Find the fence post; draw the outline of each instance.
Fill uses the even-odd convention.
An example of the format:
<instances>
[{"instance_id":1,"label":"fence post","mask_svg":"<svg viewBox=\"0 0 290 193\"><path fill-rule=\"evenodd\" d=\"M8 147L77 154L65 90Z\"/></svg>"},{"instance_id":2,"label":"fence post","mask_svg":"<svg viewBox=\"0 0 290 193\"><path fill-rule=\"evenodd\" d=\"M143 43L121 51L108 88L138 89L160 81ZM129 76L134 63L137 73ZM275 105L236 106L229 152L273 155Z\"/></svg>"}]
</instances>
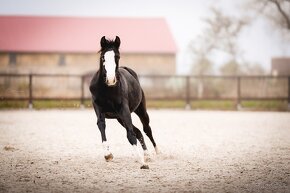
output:
<instances>
[{"instance_id":1,"label":"fence post","mask_svg":"<svg viewBox=\"0 0 290 193\"><path fill-rule=\"evenodd\" d=\"M33 93L32 82L32 78L33 76L30 72L29 77L29 103L28 108L31 109L33 108Z\"/></svg>"},{"instance_id":2,"label":"fence post","mask_svg":"<svg viewBox=\"0 0 290 193\"><path fill-rule=\"evenodd\" d=\"M239 76L237 76L237 95L236 104L236 108L237 110L241 110L242 106L241 108L241 84L240 86L241 81L241 77Z\"/></svg>"},{"instance_id":3,"label":"fence post","mask_svg":"<svg viewBox=\"0 0 290 193\"><path fill-rule=\"evenodd\" d=\"M288 76L288 111L290 111L290 76Z\"/></svg>"},{"instance_id":4,"label":"fence post","mask_svg":"<svg viewBox=\"0 0 290 193\"><path fill-rule=\"evenodd\" d=\"M189 110L190 109L191 109L190 93L190 76L186 76L186 97L185 101L186 99L185 104L186 102L185 109Z\"/></svg>"},{"instance_id":5,"label":"fence post","mask_svg":"<svg viewBox=\"0 0 290 193\"><path fill-rule=\"evenodd\" d=\"M85 77L83 74L81 77L81 95L80 108L84 108L84 87Z\"/></svg>"}]
</instances>

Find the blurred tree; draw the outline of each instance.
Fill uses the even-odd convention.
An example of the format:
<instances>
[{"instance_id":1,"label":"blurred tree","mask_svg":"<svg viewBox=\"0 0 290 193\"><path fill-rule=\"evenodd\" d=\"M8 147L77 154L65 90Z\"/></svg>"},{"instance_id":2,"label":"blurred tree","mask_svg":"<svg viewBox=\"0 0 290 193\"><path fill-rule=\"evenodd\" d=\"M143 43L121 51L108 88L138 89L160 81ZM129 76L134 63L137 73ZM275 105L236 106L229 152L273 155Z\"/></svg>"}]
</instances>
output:
<instances>
[{"instance_id":1,"label":"blurred tree","mask_svg":"<svg viewBox=\"0 0 290 193\"><path fill-rule=\"evenodd\" d=\"M262 14L263 15L277 27L280 29L288 31L289 34L290 30L290 0L250 0L250 2L248 2L248 7L257 12Z\"/></svg>"},{"instance_id":2,"label":"blurred tree","mask_svg":"<svg viewBox=\"0 0 290 193\"><path fill-rule=\"evenodd\" d=\"M211 8L212 17L204 19L207 26L201 35L194 41L190 45L190 49L194 56L192 71L193 74L203 75L212 73L213 69L212 63L209 58L212 51L217 50L225 53L230 56L229 62L222 67L221 71L226 73L234 75L239 74L239 67L238 58L241 54L237 43L239 34L246 23L246 19L239 19L231 17L225 15L219 10L215 8Z\"/></svg>"},{"instance_id":3,"label":"blurred tree","mask_svg":"<svg viewBox=\"0 0 290 193\"><path fill-rule=\"evenodd\" d=\"M247 63L243 65L242 73L246 75L264 75L266 74L266 70L259 64L255 63L253 64Z\"/></svg>"},{"instance_id":4,"label":"blurred tree","mask_svg":"<svg viewBox=\"0 0 290 193\"><path fill-rule=\"evenodd\" d=\"M212 63L208 57L209 52L210 54L211 48L207 48L206 47L204 51L202 47L198 48L192 47L193 52L195 55L194 63L191 70L193 75L205 75L212 74L213 72L213 67Z\"/></svg>"},{"instance_id":5,"label":"blurred tree","mask_svg":"<svg viewBox=\"0 0 290 193\"><path fill-rule=\"evenodd\" d=\"M213 47L216 49L223 51L231 55L233 60L234 59L236 58L239 51L237 40L239 34L247 22L244 20L224 15L221 11L215 8L211 8L212 14L213 12L213 16L214 17L205 19L205 21L209 26L210 35L211 35L214 40L213 43L214 43Z\"/></svg>"},{"instance_id":6,"label":"blurred tree","mask_svg":"<svg viewBox=\"0 0 290 193\"><path fill-rule=\"evenodd\" d=\"M207 29L206 29L202 35L200 35L193 41L189 44L189 52L191 53L193 64L192 63L191 73L195 75L202 75L211 74L213 71L213 67L212 63L209 58L209 56L214 47L214 40L215 42L214 36L211 35L211 30Z\"/></svg>"},{"instance_id":7,"label":"blurred tree","mask_svg":"<svg viewBox=\"0 0 290 193\"><path fill-rule=\"evenodd\" d=\"M241 74L241 70L239 64L236 60L231 60L229 61L222 66L221 66L220 70L223 75L239 75Z\"/></svg>"}]
</instances>

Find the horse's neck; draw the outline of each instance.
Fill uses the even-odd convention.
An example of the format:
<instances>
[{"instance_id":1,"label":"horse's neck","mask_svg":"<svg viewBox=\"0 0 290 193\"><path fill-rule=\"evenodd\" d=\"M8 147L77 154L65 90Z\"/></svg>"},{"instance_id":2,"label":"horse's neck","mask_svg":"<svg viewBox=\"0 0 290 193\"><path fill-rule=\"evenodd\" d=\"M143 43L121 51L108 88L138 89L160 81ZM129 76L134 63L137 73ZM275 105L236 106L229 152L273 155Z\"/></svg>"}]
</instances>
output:
<instances>
[{"instance_id":1,"label":"horse's neck","mask_svg":"<svg viewBox=\"0 0 290 193\"><path fill-rule=\"evenodd\" d=\"M105 77L104 77L102 72L101 69L102 68L100 68L97 73L97 80L96 84L99 86L104 86L105 84Z\"/></svg>"}]
</instances>

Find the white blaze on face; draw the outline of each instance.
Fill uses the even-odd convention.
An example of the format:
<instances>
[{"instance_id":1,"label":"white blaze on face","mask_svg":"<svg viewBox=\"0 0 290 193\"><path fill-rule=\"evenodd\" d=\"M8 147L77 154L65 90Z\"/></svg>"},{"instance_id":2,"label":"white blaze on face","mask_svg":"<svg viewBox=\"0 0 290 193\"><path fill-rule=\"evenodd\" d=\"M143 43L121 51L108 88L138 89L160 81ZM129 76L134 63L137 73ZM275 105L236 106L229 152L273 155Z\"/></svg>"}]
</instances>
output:
<instances>
[{"instance_id":1,"label":"white blaze on face","mask_svg":"<svg viewBox=\"0 0 290 193\"><path fill-rule=\"evenodd\" d=\"M116 84L116 79L115 72L116 66L115 59L115 55L114 51L109 51L105 53L104 56L105 61L103 65L104 65L106 71L107 83L110 86L112 86Z\"/></svg>"}]
</instances>

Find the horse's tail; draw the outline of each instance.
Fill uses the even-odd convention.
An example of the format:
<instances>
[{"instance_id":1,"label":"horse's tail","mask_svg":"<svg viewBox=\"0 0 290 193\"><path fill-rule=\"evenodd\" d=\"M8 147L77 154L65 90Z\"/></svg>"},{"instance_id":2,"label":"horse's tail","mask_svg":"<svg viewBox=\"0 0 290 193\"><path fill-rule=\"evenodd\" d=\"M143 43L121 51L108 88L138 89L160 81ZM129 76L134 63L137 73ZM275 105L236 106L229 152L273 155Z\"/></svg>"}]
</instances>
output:
<instances>
[{"instance_id":1,"label":"horse's tail","mask_svg":"<svg viewBox=\"0 0 290 193\"><path fill-rule=\"evenodd\" d=\"M139 82L138 76L136 72L130 68L122 66L122 67L119 68L124 68L126 70Z\"/></svg>"}]
</instances>

